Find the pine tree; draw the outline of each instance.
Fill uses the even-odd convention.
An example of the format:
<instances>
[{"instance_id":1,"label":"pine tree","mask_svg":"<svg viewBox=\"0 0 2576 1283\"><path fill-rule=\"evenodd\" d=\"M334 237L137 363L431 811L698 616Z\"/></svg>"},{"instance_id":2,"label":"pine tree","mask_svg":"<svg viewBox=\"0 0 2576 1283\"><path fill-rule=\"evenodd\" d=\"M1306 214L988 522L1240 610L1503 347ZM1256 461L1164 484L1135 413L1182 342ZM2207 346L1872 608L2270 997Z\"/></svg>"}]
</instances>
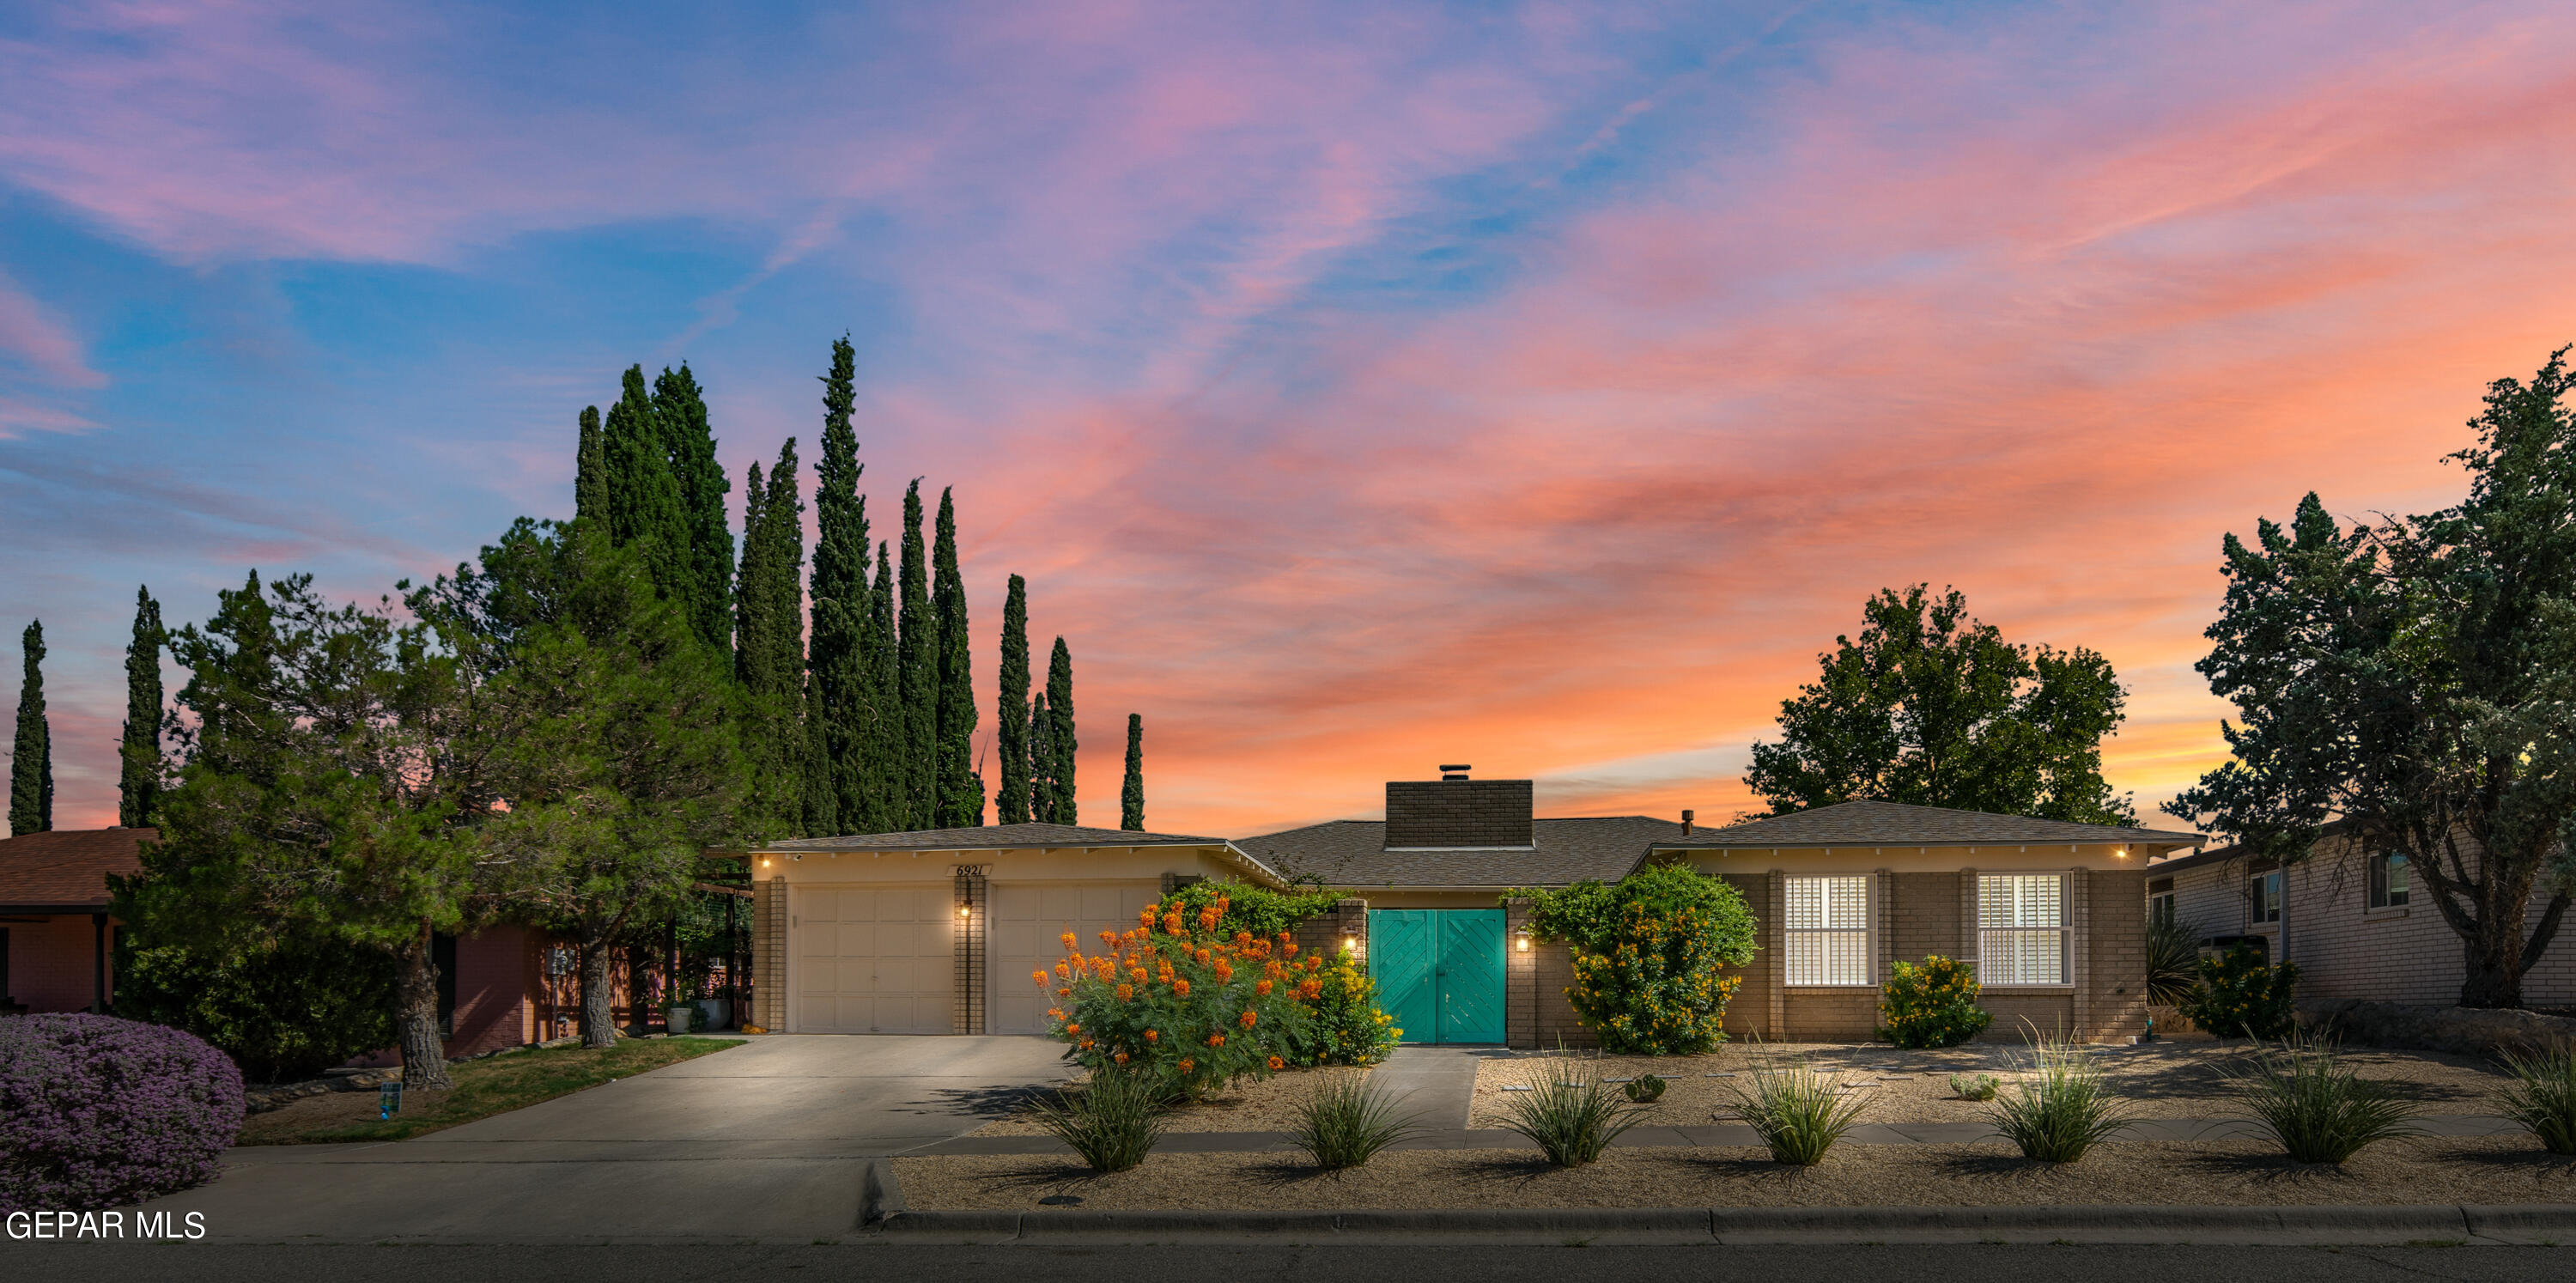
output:
<instances>
[{"instance_id":1,"label":"pine tree","mask_svg":"<svg viewBox=\"0 0 2576 1283\"><path fill-rule=\"evenodd\" d=\"M159 607L146 586L138 587L137 610L126 660L129 702L121 748L120 825L131 829L154 825L161 780L161 725L164 697L160 657L166 638Z\"/></svg>"},{"instance_id":2,"label":"pine tree","mask_svg":"<svg viewBox=\"0 0 2576 1283\"><path fill-rule=\"evenodd\" d=\"M1142 773L1142 745L1141 716L1132 712L1128 719L1125 773L1121 794L1122 808L1121 828L1130 831L1144 831L1144 791Z\"/></svg>"},{"instance_id":3,"label":"pine tree","mask_svg":"<svg viewBox=\"0 0 2576 1283\"><path fill-rule=\"evenodd\" d=\"M720 463L702 391L685 361L676 372L666 367L654 384L653 398L656 417L661 424L680 501L680 529L686 541L686 592L681 602L700 638L721 651L730 645L734 545L729 526L726 496L731 488Z\"/></svg>"},{"instance_id":4,"label":"pine tree","mask_svg":"<svg viewBox=\"0 0 2576 1283\"><path fill-rule=\"evenodd\" d=\"M678 481L671 470L669 434L647 388L640 365L630 367L623 377L623 395L607 414L603 435L609 534L616 546L637 545L653 585L669 600L684 604L694 600L690 542Z\"/></svg>"},{"instance_id":5,"label":"pine tree","mask_svg":"<svg viewBox=\"0 0 2576 1283\"><path fill-rule=\"evenodd\" d=\"M805 804L807 833L818 835L873 831L857 825L863 815L868 720L866 655L862 647L869 593L867 577L868 521L857 487L862 472L851 417L854 400L854 349L846 337L833 343L831 368L824 381L825 429L816 474L815 506L817 538L810 573L811 626L808 647L807 721L810 756Z\"/></svg>"},{"instance_id":6,"label":"pine tree","mask_svg":"<svg viewBox=\"0 0 2576 1283\"><path fill-rule=\"evenodd\" d=\"M905 729L898 648L896 644L897 588L887 541L878 541L876 571L865 628L867 664L866 686L870 700L866 735L870 753L867 792L871 832L905 832L917 827L910 812Z\"/></svg>"},{"instance_id":7,"label":"pine tree","mask_svg":"<svg viewBox=\"0 0 2576 1283\"><path fill-rule=\"evenodd\" d=\"M1056 812L1057 800L1053 777L1056 762L1053 747L1053 722L1048 713L1046 693L1040 690L1029 704L1028 729L1031 819L1039 823L1059 823Z\"/></svg>"},{"instance_id":8,"label":"pine tree","mask_svg":"<svg viewBox=\"0 0 2576 1283\"><path fill-rule=\"evenodd\" d=\"M1030 673L1026 623L1026 585L1021 575L1010 575L1003 616L998 678L996 748L1001 779L995 801L998 824L1026 823L1032 820L1030 724L1022 714L1029 707Z\"/></svg>"},{"instance_id":9,"label":"pine tree","mask_svg":"<svg viewBox=\"0 0 2576 1283\"><path fill-rule=\"evenodd\" d=\"M52 830L53 779L50 756L50 734L40 665L46 653L40 621L31 622L22 635L24 669L13 746L9 821L12 836Z\"/></svg>"},{"instance_id":10,"label":"pine tree","mask_svg":"<svg viewBox=\"0 0 2576 1283\"><path fill-rule=\"evenodd\" d=\"M1073 825L1077 823L1075 761L1077 745L1072 686L1072 662L1065 640L1060 635L1054 641L1046 687L1051 762L1050 783L1056 824Z\"/></svg>"},{"instance_id":11,"label":"pine tree","mask_svg":"<svg viewBox=\"0 0 2576 1283\"><path fill-rule=\"evenodd\" d=\"M802 829L806 738L798 715L804 691L804 652L802 632L802 504L797 489L795 439L784 442L775 469L765 478L757 462L747 472L745 530L735 598L735 673L752 701L754 722L747 740L754 759L758 808L790 831Z\"/></svg>"},{"instance_id":12,"label":"pine tree","mask_svg":"<svg viewBox=\"0 0 2576 1283\"><path fill-rule=\"evenodd\" d=\"M605 520L609 503L607 469L599 412L596 406L588 406L580 414L577 444L575 490L575 518L586 518L596 522Z\"/></svg>"},{"instance_id":13,"label":"pine tree","mask_svg":"<svg viewBox=\"0 0 2576 1283\"><path fill-rule=\"evenodd\" d=\"M972 741L978 719L973 689L967 600L959 565L952 491L943 489L934 527L932 598L936 684L936 727L935 780L938 802L933 827L969 827L983 824L984 804L983 782L974 769Z\"/></svg>"},{"instance_id":14,"label":"pine tree","mask_svg":"<svg viewBox=\"0 0 2576 1283\"><path fill-rule=\"evenodd\" d=\"M901 773L909 828L937 828L937 724L938 678L935 629L930 606L929 569L923 535L923 511L917 478L908 485L904 504L899 589L899 660L903 737Z\"/></svg>"}]
</instances>

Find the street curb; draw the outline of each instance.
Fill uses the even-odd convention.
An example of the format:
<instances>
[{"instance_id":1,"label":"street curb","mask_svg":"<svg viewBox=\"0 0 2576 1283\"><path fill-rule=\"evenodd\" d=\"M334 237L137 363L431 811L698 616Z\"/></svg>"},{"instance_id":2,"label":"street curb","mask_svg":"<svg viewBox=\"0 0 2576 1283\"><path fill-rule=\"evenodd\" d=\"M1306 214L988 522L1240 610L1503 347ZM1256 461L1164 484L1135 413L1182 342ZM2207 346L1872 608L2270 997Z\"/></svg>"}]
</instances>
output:
<instances>
[{"instance_id":1,"label":"street curb","mask_svg":"<svg viewBox=\"0 0 2576 1283\"><path fill-rule=\"evenodd\" d=\"M2576 1205L2377 1206L2055 1205L1978 1207L1813 1207L1678 1209L1487 1209L1240 1212L1202 1211L893 1211L877 1222L879 1234L917 1241L1041 1244L1147 1242L1218 1238L1311 1241L1342 1239L1636 1243L2050 1243L2342 1245L2432 1243L2558 1244L2576 1242Z\"/></svg>"},{"instance_id":2,"label":"street curb","mask_svg":"<svg viewBox=\"0 0 2576 1283\"><path fill-rule=\"evenodd\" d=\"M891 1218L907 1215L907 1207L896 1178L892 1158L888 1156L877 1156L866 1159L861 1175L859 1228L866 1229L883 1225Z\"/></svg>"}]
</instances>

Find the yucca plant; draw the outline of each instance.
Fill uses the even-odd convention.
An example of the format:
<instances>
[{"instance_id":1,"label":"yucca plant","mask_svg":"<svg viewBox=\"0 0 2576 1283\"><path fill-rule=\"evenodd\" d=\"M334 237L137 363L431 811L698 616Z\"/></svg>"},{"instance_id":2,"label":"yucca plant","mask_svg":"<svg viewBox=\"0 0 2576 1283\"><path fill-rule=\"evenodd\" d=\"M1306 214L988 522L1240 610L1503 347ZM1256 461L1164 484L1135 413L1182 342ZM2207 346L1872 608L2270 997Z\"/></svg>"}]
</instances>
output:
<instances>
[{"instance_id":1,"label":"yucca plant","mask_svg":"<svg viewBox=\"0 0 2576 1283\"><path fill-rule=\"evenodd\" d=\"M1753 1127L1776 1162L1800 1166L1816 1165L1855 1123L1864 1102L1856 1095L1842 1091L1842 1074L1817 1071L1802 1056L1783 1064L1767 1057L1754 1063L1748 1088L1740 1082L1728 1084L1735 1098L1723 1116L1730 1116Z\"/></svg>"},{"instance_id":2,"label":"yucca plant","mask_svg":"<svg viewBox=\"0 0 2576 1283\"><path fill-rule=\"evenodd\" d=\"M1622 1103L1616 1090L1600 1079L1582 1074L1573 1058L1560 1056L1552 1060L1528 1093L1517 1095L1510 1103L1511 1116L1503 1126L1536 1142L1552 1163L1566 1168L1595 1162L1614 1139L1637 1124L1647 1111L1639 1106Z\"/></svg>"},{"instance_id":3,"label":"yucca plant","mask_svg":"<svg viewBox=\"0 0 2576 1283\"><path fill-rule=\"evenodd\" d=\"M2034 1036L2031 1043L2029 1073L1993 1102L1986 1114L1998 1134L2015 1143L2026 1159L2056 1163L2077 1161L2094 1145L2130 1125L2131 1121L2087 1051L2064 1037Z\"/></svg>"},{"instance_id":4,"label":"yucca plant","mask_svg":"<svg viewBox=\"0 0 2576 1283\"><path fill-rule=\"evenodd\" d=\"M1165 1128L1166 1085L1150 1074L1127 1069L1097 1069L1082 1088L1060 1090L1052 1101L1039 1101L1034 1108L1041 1128L1070 1146L1092 1169L1103 1173L1130 1170L1141 1163L1159 1140Z\"/></svg>"},{"instance_id":5,"label":"yucca plant","mask_svg":"<svg viewBox=\"0 0 2576 1283\"><path fill-rule=\"evenodd\" d=\"M2505 1115L2531 1131L2551 1154L2576 1155L2576 1042L2559 1040L2530 1056L2507 1052L2503 1059L2516 1081L2498 1095Z\"/></svg>"},{"instance_id":6,"label":"yucca plant","mask_svg":"<svg viewBox=\"0 0 2576 1283\"><path fill-rule=\"evenodd\" d=\"M2339 1061L2330 1043L2296 1036L2259 1055L2255 1068L2223 1071L2251 1110L2251 1120L2272 1135L2290 1157L2299 1162L2341 1164L2372 1142L2415 1134L2415 1106L2397 1097L2386 1083L2362 1079Z\"/></svg>"},{"instance_id":7,"label":"yucca plant","mask_svg":"<svg viewBox=\"0 0 2576 1283\"><path fill-rule=\"evenodd\" d=\"M2148 1001L2160 1005L2177 1006L2189 999L2200 978L2197 933L2181 923L2151 918L2146 932L2145 949L2145 984Z\"/></svg>"},{"instance_id":8,"label":"yucca plant","mask_svg":"<svg viewBox=\"0 0 2576 1283\"><path fill-rule=\"evenodd\" d=\"M1293 1145L1326 1171L1362 1166L1377 1153L1418 1131L1419 1114L1398 1114L1395 1100L1368 1085L1358 1072L1335 1074L1298 1106L1298 1123L1289 1133Z\"/></svg>"}]
</instances>

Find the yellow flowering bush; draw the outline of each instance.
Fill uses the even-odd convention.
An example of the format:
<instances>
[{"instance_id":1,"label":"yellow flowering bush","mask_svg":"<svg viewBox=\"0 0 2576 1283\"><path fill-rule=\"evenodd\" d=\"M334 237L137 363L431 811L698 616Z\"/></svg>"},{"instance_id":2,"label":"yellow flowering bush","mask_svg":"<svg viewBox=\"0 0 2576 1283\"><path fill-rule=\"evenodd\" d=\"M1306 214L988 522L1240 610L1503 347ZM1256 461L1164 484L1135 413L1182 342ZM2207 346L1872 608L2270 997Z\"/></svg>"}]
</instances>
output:
<instances>
[{"instance_id":1,"label":"yellow flowering bush","mask_svg":"<svg viewBox=\"0 0 2576 1283\"><path fill-rule=\"evenodd\" d=\"M1375 1002L1376 985L1347 954L1337 954L1314 975L1318 993L1310 1005L1310 1018L1290 1057L1293 1063L1305 1065L1367 1066L1391 1056L1403 1032Z\"/></svg>"},{"instance_id":2,"label":"yellow flowering bush","mask_svg":"<svg viewBox=\"0 0 2576 1283\"><path fill-rule=\"evenodd\" d=\"M1920 964L1897 961L1890 964L1890 978L1882 988L1880 1037L1906 1048L1942 1048L1960 1044L1989 1027L1993 1017L1980 1006L1981 986L1967 965L1940 955L1927 955Z\"/></svg>"},{"instance_id":3,"label":"yellow flowering bush","mask_svg":"<svg viewBox=\"0 0 2576 1283\"><path fill-rule=\"evenodd\" d=\"M1503 898L1531 900L1530 929L1536 937L1568 943L1575 981L1565 992L1581 1021L1599 1036L1604 1050L1614 1054L1701 1055L1723 1041L1722 1014L1743 980L1722 970L1749 962L1755 950L1753 916L1731 885L1682 863L1649 866L1612 885L1589 880L1560 890L1516 889Z\"/></svg>"}]
</instances>

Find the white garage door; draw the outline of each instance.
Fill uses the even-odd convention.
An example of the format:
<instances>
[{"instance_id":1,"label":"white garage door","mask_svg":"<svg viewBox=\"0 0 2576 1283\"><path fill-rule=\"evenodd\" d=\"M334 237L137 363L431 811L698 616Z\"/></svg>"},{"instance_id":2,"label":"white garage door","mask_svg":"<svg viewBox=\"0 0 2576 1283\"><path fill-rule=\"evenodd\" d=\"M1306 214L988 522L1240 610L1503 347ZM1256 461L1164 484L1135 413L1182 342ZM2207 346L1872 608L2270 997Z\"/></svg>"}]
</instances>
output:
<instances>
[{"instance_id":1,"label":"white garage door","mask_svg":"<svg viewBox=\"0 0 2576 1283\"><path fill-rule=\"evenodd\" d=\"M795 1001L790 1027L794 1032L947 1034L954 1032L954 892L950 884L790 886L791 993Z\"/></svg>"},{"instance_id":2,"label":"white garage door","mask_svg":"<svg viewBox=\"0 0 2576 1283\"><path fill-rule=\"evenodd\" d=\"M1047 1031L1046 1009L1054 1002L1052 989L1041 990L1030 980L1032 971L1051 969L1064 955L1060 935L1074 931L1085 955L1100 953L1099 931L1122 931L1137 925L1139 910L1160 898L1158 880L1053 884L1004 884L993 887L989 938L988 1025L992 1033L1042 1034Z\"/></svg>"}]
</instances>

